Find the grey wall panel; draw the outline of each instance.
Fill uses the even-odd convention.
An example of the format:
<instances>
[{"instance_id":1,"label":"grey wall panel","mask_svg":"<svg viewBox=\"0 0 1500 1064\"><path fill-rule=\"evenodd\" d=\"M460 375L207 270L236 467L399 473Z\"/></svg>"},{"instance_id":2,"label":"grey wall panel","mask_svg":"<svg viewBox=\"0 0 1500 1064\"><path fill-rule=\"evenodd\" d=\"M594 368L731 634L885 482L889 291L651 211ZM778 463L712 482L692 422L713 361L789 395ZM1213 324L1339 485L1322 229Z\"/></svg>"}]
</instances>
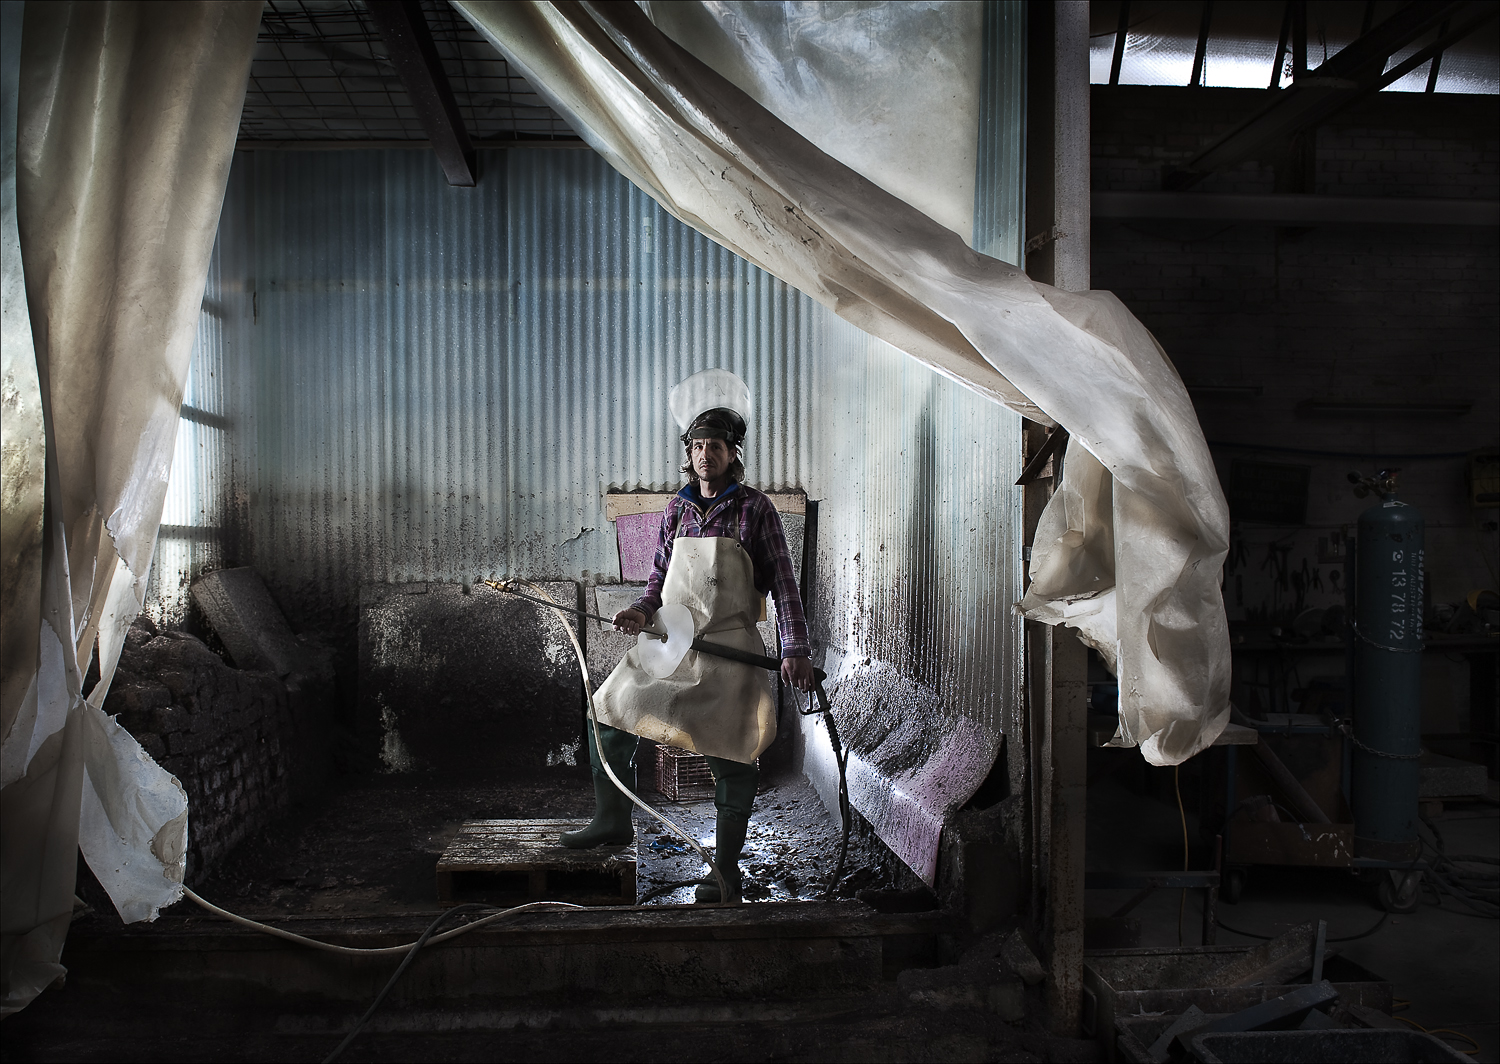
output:
<instances>
[{"instance_id":1,"label":"grey wall panel","mask_svg":"<svg viewBox=\"0 0 1500 1064\"><path fill-rule=\"evenodd\" d=\"M332 621L347 621L360 582L458 578L503 551L505 443L506 332L504 171L491 169L478 189L449 188L429 153L418 151L242 154L235 165L251 165L254 260L255 465L252 490L250 543L254 562L298 611Z\"/></svg>"},{"instance_id":2,"label":"grey wall panel","mask_svg":"<svg viewBox=\"0 0 1500 1064\"><path fill-rule=\"evenodd\" d=\"M1022 230L1023 215L1022 206L1025 171L1026 49L1026 4L1020 0L985 0L976 173L973 248L1015 265L1021 265L1026 234Z\"/></svg>"}]
</instances>

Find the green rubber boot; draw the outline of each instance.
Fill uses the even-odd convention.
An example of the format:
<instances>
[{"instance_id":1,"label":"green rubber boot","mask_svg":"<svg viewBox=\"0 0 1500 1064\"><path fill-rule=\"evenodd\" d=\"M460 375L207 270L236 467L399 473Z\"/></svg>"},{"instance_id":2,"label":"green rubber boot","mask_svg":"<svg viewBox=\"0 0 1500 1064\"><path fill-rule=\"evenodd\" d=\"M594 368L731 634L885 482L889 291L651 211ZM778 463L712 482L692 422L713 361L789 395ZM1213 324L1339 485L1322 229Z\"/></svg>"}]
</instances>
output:
<instances>
[{"instance_id":1,"label":"green rubber boot","mask_svg":"<svg viewBox=\"0 0 1500 1064\"><path fill-rule=\"evenodd\" d=\"M728 902L738 904L742 899L742 877L738 863L744 845L758 781L758 767L709 756L707 760L716 782L715 804L717 808L715 862L724 878L729 891ZM703 904L718 903L723 900L717 880L710 874L695 890L696 901Z\"/></svg>"},{"instance_id":2,"label":"green rubber boot","mask_svg":"<svg viewBox=\"0 0 1500 1064\"><path fill-rule=\"evenodd\" d=\"M630 844L634 839L631 800L621 793L605 772L593 739L590 725L590 756L596 805L592 821L583 829L562 834L559 841L564 847L577 849ZM634 793L636 787L636 772L633 762L639 737L621 730L600 724L599 731L605 755L616 776Z\"/></svg>"},{"instance_id":3,"label":"green rubber boot","mask_svg":"<svg viewBox=\"0 0 1500 1064\"><path fill-rule=\"evenodd\" d=\"M716 824L715 862L724 878L729 891L729 902L736 904L742 901L742 877L738 863L748 828L748 821L731 813L719 812ZM723 900L717 879L711 874L696 886L695 896L696 902L705 904L718 903Z\"/></svg>"}]
</instances>

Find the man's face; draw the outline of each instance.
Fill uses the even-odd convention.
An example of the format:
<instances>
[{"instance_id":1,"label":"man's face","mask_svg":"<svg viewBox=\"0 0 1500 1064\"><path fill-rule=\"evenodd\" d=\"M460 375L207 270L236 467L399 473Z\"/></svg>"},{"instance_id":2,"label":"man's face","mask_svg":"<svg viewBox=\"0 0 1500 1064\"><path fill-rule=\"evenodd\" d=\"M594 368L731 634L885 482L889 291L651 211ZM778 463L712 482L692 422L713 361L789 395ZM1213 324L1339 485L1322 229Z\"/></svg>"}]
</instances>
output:
<instances>
[{"instance_id":1,"label":"man's face","mask_svg":"<svg viewBox=\"0 0 1500 1064\"><path fill-rule=\"evenodd\" d=\"M694 472L700 480L712 482L724 476L727 472L732 460L732 452L724 440L716 438L692 439L691 452L691 459Z\"/></svg>"}]
</instances>

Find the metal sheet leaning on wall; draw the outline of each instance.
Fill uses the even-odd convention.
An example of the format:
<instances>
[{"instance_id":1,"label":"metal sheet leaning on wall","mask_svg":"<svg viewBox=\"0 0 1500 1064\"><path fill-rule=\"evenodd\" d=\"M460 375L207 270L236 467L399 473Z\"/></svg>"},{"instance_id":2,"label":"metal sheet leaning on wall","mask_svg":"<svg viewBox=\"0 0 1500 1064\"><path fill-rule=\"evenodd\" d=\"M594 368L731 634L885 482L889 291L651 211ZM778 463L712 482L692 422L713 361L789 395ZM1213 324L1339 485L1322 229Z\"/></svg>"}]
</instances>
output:
<instances>
[{"instance_id":1,"label":"metal sheet leaning on wall","mask_svg":"<svg viewBox=\"0 0 1500 1064\"><path fill-rule=\"evenodd\" d=\"M1036 421L1065 424L1072 436L1064 483L1047 510L1033 555L1033 589L1021 606L1035 619L1072 625L1116 667L1121 680L1120 745L1138 745L1152 764L1176 764L1211 744L1227 720L1229 653L1219 576L1227 544L1228 510L1190 400L1170 362L1148 331L1108 292L1068 293L1032 282L1017 269L969 250L953 232L820 149L671 40L629 4L607 9L455 0L460 9L607 160L680 219L938 371ZM1093 509L1079 502L1092 491Z\"/></svg>"}]
</instances>

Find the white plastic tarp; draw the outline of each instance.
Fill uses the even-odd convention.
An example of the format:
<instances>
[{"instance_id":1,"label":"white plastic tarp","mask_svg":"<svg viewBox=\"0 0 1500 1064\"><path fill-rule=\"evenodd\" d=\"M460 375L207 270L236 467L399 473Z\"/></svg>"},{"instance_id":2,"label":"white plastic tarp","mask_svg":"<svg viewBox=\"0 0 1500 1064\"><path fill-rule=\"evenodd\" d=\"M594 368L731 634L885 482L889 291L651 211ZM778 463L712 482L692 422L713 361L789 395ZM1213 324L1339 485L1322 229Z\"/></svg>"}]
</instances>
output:
<instances>
[{"instance_id":1,"label":"white plastic tarp","mask_svg":"<svg viewBox=\"0 0 1500 1064\"><path fill-rule=\"evenodd\" d=\"M659 29L823 151L969 241L972 235L978 139L983 5L942 0L846 0L808 3L645 0L640 5Z\"/></svg>"},{"instance_id":2,"label":"white plastic tarp","mask_svg":"<svg viewBox=\"0 0 1500 1064\"><path fill-rule=\"evenodd\" d=\"M808 62L808 47L788 27L832 22L855 5L866 8L859 41L903 33L903 18L921 18L921 5L700 4L701 11L659 16L690 48L669 39L635 4L452 1L612 165L685 223L816 299L841 316L964 385L1034 420L1065 425L1071 434L1062 482L1043 516L1033 551L1032 586L1020 607L1035 620L1072 625L1117 671L1121 691L1118 745L1137 745L1153 764L1176 764L1212 743L1228 720L1229 649L1219 581L1227 544L1228 512L1203 434L1180 378L1151 334L1108 292L1068 293L1031 281L1020 270L968 249L940 204L921 202L886 156L881 136L889 111L863 115L847 102L881 96L886 67L824 56ZM845 46L832 34L821 38L827 51ZM724 65L728 78L703 61Z\"/></svg>"},{"instance_id":3,"label":"white plastic tarp","mask_svg":"<svg viewBox=\"0 0 1500 1064\"><path fill-rule=\"evenodd\" d=\"M184 382L259 24L261 0L230 3L35 3L4 8L4 524L3 578L5 625L0 741L0 907L4 1014L23 1007L62 972L58 962L71 913L79 848L126 922L147 919L180 897L187 837L187 801L181 785L101 710L127 630L140 608L170 472ZM97 643L101 680L84 702L80 684Z\"/></svg>"}]
</instances>

